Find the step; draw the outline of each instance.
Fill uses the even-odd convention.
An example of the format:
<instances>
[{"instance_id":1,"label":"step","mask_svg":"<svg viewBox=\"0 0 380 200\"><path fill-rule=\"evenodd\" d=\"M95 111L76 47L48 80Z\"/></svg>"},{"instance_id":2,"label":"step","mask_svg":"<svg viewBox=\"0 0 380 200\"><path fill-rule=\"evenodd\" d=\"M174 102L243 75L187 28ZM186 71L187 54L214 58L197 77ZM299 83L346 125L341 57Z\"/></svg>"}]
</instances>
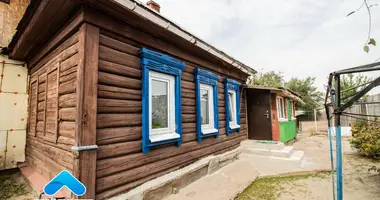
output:
<instances>
[{"instance_id":1,"label":"step","mask_svg":"<svg viewBox=\"0 0 380 200\"><path fill-rule=\"evenodd\" d=\"M277 150L264 149L250 148L242 148L242 152L250 154L260 155L267 156L272 156L276 157L289 158L292 154L294 150L292 146L287 146L280 150Z\"/></svg>"},{"instance_id":2,"label":"step","mask_svg":"<svg viewBox=\"0 0 380 200\"><path fill-rule=\"evenodd\" d=\"M291 160L298 161L302 160L302 159L304 155L304 151L297 150L296 149L290 157Z\"/></svg>"},{"instance_id":3,"label":"step","mask_svg":"<svg viewBox=\"0 0 380 200\"><path fill-rule=\"evenodd\" d=\"M284 143L275 141L257 140L246 140L241 142L241 146L245 148L261 149L274 150L280 150L284 148L285 147Z\"/></svg>"}]
</instances>

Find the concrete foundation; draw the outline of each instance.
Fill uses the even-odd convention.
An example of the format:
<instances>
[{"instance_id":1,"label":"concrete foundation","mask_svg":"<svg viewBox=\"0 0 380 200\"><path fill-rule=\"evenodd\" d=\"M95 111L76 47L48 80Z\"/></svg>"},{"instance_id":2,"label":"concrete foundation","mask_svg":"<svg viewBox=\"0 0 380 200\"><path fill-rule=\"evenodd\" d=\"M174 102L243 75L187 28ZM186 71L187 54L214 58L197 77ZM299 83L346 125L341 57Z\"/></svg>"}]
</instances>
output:
<instances>
[{"instance_id":1,"label":"concrete foundation","mask_svg":"<svg viewBox=\"0 0 380 200\"><path fill-rule=\"evenodd\" d=\"M209 175L213 173L222 167L227 165L238 159L241 152L240 148L219 155L211 156L204 158L190 165L178 170L162 176L147 182L133 189L126 193L110 198L116 200L143 200L141 199L157 200L162 199L170 194L174 194L178 193L181 189L204 176Z\"/></svg>"}]
</instances>

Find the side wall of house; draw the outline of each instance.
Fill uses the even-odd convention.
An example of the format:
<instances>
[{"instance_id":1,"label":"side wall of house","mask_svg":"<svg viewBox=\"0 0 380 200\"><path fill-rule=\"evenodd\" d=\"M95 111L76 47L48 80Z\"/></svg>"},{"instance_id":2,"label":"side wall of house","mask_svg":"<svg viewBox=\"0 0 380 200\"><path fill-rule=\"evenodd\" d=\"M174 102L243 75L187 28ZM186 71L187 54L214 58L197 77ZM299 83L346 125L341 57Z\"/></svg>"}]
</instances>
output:
<instances>
[{"instance_id":1,"label":"side wall of house","mask_svg":"<svg viewBox=\"0 0 380 200\"><path fill-rule=\"evenodd\" d=\"M30 96L29 101L29 113L26 152L26 162L39 173L49 180L59 173L63 168L73 172L73 164L74 158L70 148L74 145L75 138L76 94L76 83L78 60L78 34L76 33L67 39L56 48L52 49L52 52L43 57L34 65L29 68L30 75L29 92Z\"/></svg>"},{"instance_id":2,"label":"side wall of house","mask_svg":"<svg viewBox=\"0 0 380 200\"><path fill-rule=\"evenodd\" d=\"M280 141L280 133L278 117L277 113L276 94L272 93L271 96L271 105L272 123L272 135L273 141Z\"/></svg>"},{"instance_id":3,"label":"side wall of house","mask_svg":"<svg viewBox=\"0 0 380 200\"><path fill-rule=\"evenodd\" d=\"M204 60L190 53L171 44L126 25L115 28L102 27L100 33L98 95L97 108L97 144L99 148L97 154L96 189L97 199L103 199L129 190L147 181L180 168L206 156L227 151L238 147L240 142L247 138L245 91L242 92L241 104L241 133L233 133L226 137L225 122L225 109L223 80L227 77L245 83L244 78L239 79L238 70L230 70ZM141 47L146 47L167 54L185 62L186 66L182 75L182 114L183 136L182 144L179 148L175 144L158 146L146 154L142 154L141 142L142 104L141 99L142 74L138 52ZM220 138L211 137L204 139L199 144L196 140L196 132L195 85L193 72L196 67L210 71L219 75L218 102Z\"/></svg>"}]
</instances>

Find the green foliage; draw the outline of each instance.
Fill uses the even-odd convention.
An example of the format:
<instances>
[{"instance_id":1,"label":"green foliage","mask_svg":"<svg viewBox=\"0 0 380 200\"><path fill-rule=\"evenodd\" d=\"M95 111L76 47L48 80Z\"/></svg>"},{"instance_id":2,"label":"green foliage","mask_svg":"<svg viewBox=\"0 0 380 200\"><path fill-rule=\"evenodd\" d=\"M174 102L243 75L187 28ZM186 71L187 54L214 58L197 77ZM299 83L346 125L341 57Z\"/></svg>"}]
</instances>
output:
<instances>
[{"instance_id":1,"label":"green foliage","mask_svg":"<svg viewBox=\"0 0 380 200\"><path fill-rule=\"evenodd\" d=\"M350 144L355 148L356 148L361 155L377 160L380 160L380 126L374 123L359 122L352 125L352 134L353 138L350 140Z\"/></svg>"},{"instance_id":2,"label":"green foliage","mask_svg":"<svg viewBox=\"0 0 380 200\"><path fill-rule=\"evenodd\" d=\"M281 72L270 71L270 72L263 73L261 72L252 76L249 77L247 81L247 84L252 85L256 85L268 87L279 87L284 86L283 75L283 73Z\"/></svg>"},{"instance_id":3,"label":"green foliage","mask_svg":"<svg viewBox=\"0 0 380 200\"><path fill-rule=\"evenodd\" d=\"M368 85L364 85L360 87L357 86L361 85L370 81L372 80L366 76L360 75L361 74L356 75L352 74L346 74L348 75L343 75L341 79L341 91L342 91L341 95L342 99L342 103L344 103L348 101L350 99L344 99L344 97L351 96L355 94ZM366 99L368 96L369 95L365 95L365 96L361 98L362 101ZM358 88L355 88L352 87L356 87ZM354 88L351 89L349 88Z\"/></svg>"},{"instance_id":4,"label":"green foliage","mask_svg":"<svg viewBox=\"0 0 380 200\"><path fill-rule=\"evenodd\" d=\"M369 51L370 50L368 45L365 45L363 48L363 49L367 54Z\"/></svg>"},{"instance_id":5,"label":"green foliage","mask_svg":"<svg viewBox=\"0 0 380 200\"><path fill-rule=\"evenodd\" d=\"M370 45L376 46L376 42L374 38L370 38L370 41L367 43Z\"/></svg>"},{"instance_id":6,"label":"green foliage","mask_svg":"<svg viewBox=\"0 0 380 200\"><path fill-rule=\"evenodd\" d=\"M315 77L307 77L303 79L293 78L288 82L286 84L286 88L287 88L299 94L302 98L302 99L305 103L306 104L301 104L297 102L296 103L297 108L308 112L312 112L315 109L319 108L321 105L321 101L323 98L323 93L319 91L315 85Z\"/></svg>"}]
</instances>

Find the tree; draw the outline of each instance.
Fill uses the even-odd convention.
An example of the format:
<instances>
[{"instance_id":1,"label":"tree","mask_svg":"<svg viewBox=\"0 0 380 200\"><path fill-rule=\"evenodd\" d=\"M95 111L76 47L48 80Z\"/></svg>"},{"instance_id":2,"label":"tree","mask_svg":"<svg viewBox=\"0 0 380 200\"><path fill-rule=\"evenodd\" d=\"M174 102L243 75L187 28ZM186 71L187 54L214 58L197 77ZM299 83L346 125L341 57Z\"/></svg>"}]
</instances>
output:
<instances>
[{"instance_id":1,"label":"tree","mask_svg":"<svg viewBox=\"0 0 380 200\"><path fill-rule=\"evenodd\" d=\"M268 87L279 87L284 86L283 73L281 72L270 71L265 73L260 72L260 73L253 75L255 76L250 76L247 81L247 84L250 85L258 85Z\"/></svg>"},{"instance_id":2,"label":"tree","mask_svg":"<svg viewBox=\"0 0 380 200\"><path fill-rule=\"evenodd\" d=\"M341 98L342 103L348 102L347 101L351 98L348 98L354 95L362 89L368 85L364 83L367 83L371 81L371 78L369 78L366 76L358 74L357 75L351 74L346 74L348 75L343 75L340 82ZM363 98L362 96L362 100L366 98L366 96L364 96Z\"/></svg>"},{"instance_id":3,"label":"tree","mask_svg":"<svg viewBox=\"0 0 380 200\"><path fill-rule=\"evenodd\" d=\"M293 78L288 82L286 84L286 88L287 88L299 94L302 98L302 99L305 103L306 104L301 104L297 102L296 103L297 107L302 110L312 113L314 109L318 109L321 105L321 101L323 98L323 93L319 91L318 90L316 86L314 86L315 82L315 77L307 77L304 79Z\"/></svg>"}]
</instances>

